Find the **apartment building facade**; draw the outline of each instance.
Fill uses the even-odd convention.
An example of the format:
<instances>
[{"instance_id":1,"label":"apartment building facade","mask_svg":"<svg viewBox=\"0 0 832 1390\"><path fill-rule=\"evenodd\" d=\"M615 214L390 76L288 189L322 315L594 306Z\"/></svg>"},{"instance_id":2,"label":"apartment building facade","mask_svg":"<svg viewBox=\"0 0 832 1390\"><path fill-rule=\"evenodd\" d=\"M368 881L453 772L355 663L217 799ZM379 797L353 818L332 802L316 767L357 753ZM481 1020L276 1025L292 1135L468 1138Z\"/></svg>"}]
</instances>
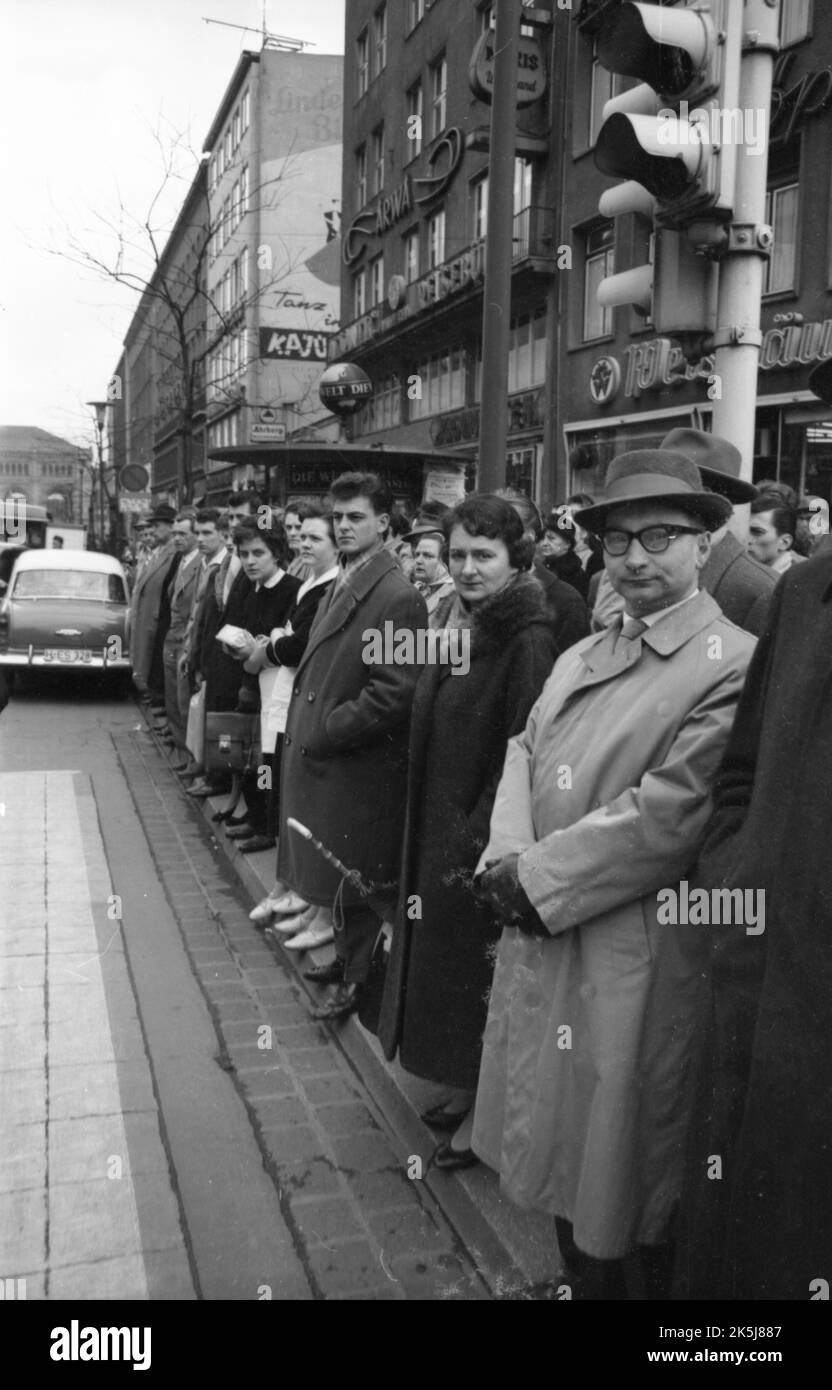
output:
<instances>
[{"instance_id":1,"label":"apartment building facade","mask_svg":"<svg viewBox=\"0 0 832 1390\"><path fill-rule=\"evenodd\" d=\"M201 164L151 274L125 336L123 350L107 389L108 466L111 489L118 491L118 469L125 463L142 465L148 472L154 501L178 505L204 491L205 465L205 343L208 308L206 270L210 232L206 172Z\"/></svg>"},{"instance_id":2,"label":"apartment building facade","mask_svg":"<svg viewBox=\"0 0 832 1390\"><path fill-rule=\"evenodd\" d=\"M487 233L489 104L469 85L469 69L476 55L487 74L493 38L493 7L487 3L429 0L351 0L346 9L344 96L344 151L341 291L343 327L330 343L330 361L355 361L371 376L375 394L348 425L355 442L455 451L469 459L468 480L472 485L478 451L484 258ZM551 125L557 105L549 80L551 32L524 29L525 77L534 74L537 99L519 109L514 184L513 254L509 373L507 482L538 494L547 487L545 460L550 427L546 413L546 381L550 375L557 278L556 147Z\"/></svg>"},{"instance_id":3,"label":"apartment building facade","mask_svg":"<svg viewBox=\"0 0 832 1390\"><path fill-rule=\"evenodd\" d=\"M461 449L470 456L469 485L473 485L478 447L484 246L486 237L489 108L472 89L468 76L478 39L492 20L488 3L414 0L398 5L356 0L348 6L345 42L342 329L330 344L330 360L356 361L369 373L376 393L351 424L353 438ZM538 30L549 85L540 100L518 109L507 480L547 503L579 490L600 496L608 460L626 448L654 445L676 424L711 425L713 358L689 367L676 344L659 336L633 308L603 310L595 293L603 276L645 264L651 255L651 223L635 214L609 221L600 215L597 201L611 182L596 169L593 153L605 101L623 87L597 60L596 38L603 19L620 0L577 0L570 6L540 0L552 17L550 30ZM832 119L832 11L815 0L791 0L781 7L781 46L765 133L768 144L768 216L776 236L764 286L754 477L779 477L801 490L829 497L832 483L832 413L807 387L811 366L832 355L832 184L827 150Z\"/></svg>"},{"instance_id":4,"label":"apartment building facade","mask_svg":"<svg viewBox=\"0 0 832 1390\"><path fill-rule=\"evenodd\" d=\"M211 232L207 260L207 329L206 386L208 449L207 491L211 496L247 481L260 481L260 457L273 445L303 434L328 415L318 397L318 383L326 365L329 338L339 328L339 249L341 169L342 57L279 51L265 46L259 53L243 52L204 144Z\"/></svg>"}]
</instances>

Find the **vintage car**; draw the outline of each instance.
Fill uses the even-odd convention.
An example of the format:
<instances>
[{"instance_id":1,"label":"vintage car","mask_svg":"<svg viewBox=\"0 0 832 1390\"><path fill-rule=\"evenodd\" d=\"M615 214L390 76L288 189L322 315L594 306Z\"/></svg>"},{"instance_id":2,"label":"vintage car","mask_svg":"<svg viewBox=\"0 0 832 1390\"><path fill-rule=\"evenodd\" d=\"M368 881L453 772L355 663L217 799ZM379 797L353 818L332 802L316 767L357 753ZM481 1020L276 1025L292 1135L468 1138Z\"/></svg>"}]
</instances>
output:
<instances>
[{"instance_id":1,"label":"vintage car","mask_svg":"<svg viewBox=\"0 0 832 1390\"><path fill-rule=\"evenodd\" d=\"M18 670L73 669L121 673L125 681L130 673L128 591L124 571L119 561L107 555L88 551L28 549L17 555L7 586L0 601L0 667L7 676Z\"/></svg>"}]
</instances>

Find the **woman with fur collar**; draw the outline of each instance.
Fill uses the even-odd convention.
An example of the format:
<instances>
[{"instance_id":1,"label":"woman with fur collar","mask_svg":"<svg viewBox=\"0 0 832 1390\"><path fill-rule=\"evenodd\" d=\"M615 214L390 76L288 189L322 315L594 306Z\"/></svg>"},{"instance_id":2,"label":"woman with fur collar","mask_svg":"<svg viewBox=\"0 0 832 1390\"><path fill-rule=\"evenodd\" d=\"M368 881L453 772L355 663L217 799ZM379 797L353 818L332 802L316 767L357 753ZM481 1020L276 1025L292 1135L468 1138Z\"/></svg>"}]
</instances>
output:
<instances>
[{"instance_id":1,"label":"woman with fur collar","mask_svg":"<svg viewBox=\"0 0 832 1390\"><path fill-rule=\"evenodd\" d=\"M495 948L501 929L471 890L472 873L487 838L490 816L508 739L521 731L558 654L543 591L529 571L533 547L514 508L500 497L473 495L458 505L447 520L449 567L456 588L437 611L437 626L453 634L454 663L439 660L424 667L416 691L411 717L407 810L400 894L378 1030L387 1057L398 1055L404 1069L439 1086L438 1102L424 1117L435 1129L458 1133L438 1149L433 1161L442 1168L462 1167L477 1160L469 1150L465 1119L476 1088Z\"/></svg>"}]
</instances>

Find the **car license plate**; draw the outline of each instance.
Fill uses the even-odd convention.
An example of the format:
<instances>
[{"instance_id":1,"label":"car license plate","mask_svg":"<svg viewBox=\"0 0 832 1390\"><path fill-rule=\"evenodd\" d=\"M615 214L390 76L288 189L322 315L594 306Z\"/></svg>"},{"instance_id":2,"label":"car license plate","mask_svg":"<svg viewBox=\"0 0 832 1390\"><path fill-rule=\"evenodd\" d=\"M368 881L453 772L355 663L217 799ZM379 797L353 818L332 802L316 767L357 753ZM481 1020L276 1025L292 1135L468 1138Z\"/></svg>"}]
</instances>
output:
<instances>
[{"instance_id":1,"label":"car license plate","mask_svg":"<svg viewBox=\"0 0 832 1390\"><path fill-rule=\"evenodd\" d=\"M45 661L54 661L62 663L90 662L92 658L92 649L57 648L44 649L43 657Z\"/></svg>"}]
</instances>

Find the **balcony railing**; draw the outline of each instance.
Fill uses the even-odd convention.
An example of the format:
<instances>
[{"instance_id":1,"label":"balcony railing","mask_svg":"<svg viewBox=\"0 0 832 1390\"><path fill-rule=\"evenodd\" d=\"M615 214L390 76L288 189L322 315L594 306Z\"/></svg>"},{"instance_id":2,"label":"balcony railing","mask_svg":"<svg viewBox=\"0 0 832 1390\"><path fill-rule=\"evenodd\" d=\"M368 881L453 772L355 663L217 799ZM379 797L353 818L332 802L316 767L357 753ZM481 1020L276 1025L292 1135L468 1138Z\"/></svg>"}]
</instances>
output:
<instances>
[{"instance_id":1,"label":"balcony railing","mask_svg":"<svg viewBox=\"0 0 832 1390\"><path fill-rule=\"evenodd\" d=\"M554 242L554 209L539 205L530 205L514 215L512 239L513 243L512 258L513 264L530 259L546 261L554 261L556 253Z\"/></svg>"}]
</instances>

